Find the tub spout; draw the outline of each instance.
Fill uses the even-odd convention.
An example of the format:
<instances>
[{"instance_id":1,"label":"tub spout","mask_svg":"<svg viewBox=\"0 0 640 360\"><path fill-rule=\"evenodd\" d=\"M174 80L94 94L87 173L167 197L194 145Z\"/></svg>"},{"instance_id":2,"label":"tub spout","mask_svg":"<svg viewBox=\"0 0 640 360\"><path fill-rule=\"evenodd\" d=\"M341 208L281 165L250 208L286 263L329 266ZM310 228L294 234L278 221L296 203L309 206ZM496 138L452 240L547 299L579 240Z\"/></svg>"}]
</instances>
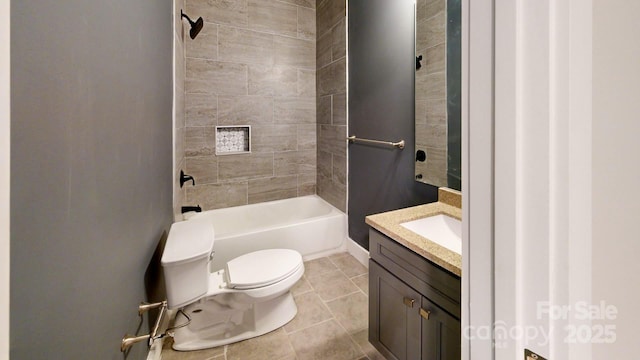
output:
<instances>
[{"instance_id":1,"label":"tub spout","mask_svg":"<svg viewBox=\"0 0 640 360\"><path fill-rule=\"evenodd\" d=\"M203 211L199 205L197 206L182 206L181 209L181 213L183 214L187 212L193 212L191 211L199 212Z\"/></svg>"}]
</instances>

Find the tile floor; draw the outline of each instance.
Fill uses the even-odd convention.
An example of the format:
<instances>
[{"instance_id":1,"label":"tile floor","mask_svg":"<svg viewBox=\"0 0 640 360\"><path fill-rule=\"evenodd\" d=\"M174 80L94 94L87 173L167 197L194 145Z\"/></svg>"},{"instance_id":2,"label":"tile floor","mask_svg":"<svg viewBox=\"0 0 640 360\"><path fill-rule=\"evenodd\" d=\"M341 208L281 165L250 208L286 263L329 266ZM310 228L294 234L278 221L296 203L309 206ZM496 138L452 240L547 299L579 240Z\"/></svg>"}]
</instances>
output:
<instances>
[{"instance_id":1,"label":"tile floor","mask_svg":"<svg viewBox=\"0 0 640 360\"><path fill-rule=\"evenodd\" d=\"M162 360L233 360L237 359L250 360L366 360L379 360L384 359L368 342L368 269L347 253L341 253L305 262L305 274L292 290L299 311L294 319L283 327L265 335L226 346L198 351L178 352L171 349L171 339L165 340L165 346L162 352Z\"/></svg>"}]
</instances>

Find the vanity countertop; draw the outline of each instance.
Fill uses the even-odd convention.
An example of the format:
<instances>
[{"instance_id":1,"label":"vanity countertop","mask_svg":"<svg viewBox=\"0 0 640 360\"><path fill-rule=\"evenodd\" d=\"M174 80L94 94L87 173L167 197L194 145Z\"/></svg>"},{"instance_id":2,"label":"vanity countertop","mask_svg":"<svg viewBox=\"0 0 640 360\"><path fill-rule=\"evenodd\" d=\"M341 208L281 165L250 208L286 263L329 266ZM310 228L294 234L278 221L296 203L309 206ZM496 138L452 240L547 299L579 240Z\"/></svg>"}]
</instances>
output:
<instances>
[{"instance_id":1,"label":"vanity countertop","mask_svg":"<svg viewBox=\"0 0 640 360\"><path fill-rule=\"evenodd\" d=\"M458 276L462 275L462 256L438 244L403 227L399 224L406 222L440 214L445 214L460 220L462 216L462 212L460 208L441 201L436 202L367 216L365 220L367 224L387 236L404 246L434 263ZM442 200L442 196L438 197Z\"/></svg>"}]
</instances>

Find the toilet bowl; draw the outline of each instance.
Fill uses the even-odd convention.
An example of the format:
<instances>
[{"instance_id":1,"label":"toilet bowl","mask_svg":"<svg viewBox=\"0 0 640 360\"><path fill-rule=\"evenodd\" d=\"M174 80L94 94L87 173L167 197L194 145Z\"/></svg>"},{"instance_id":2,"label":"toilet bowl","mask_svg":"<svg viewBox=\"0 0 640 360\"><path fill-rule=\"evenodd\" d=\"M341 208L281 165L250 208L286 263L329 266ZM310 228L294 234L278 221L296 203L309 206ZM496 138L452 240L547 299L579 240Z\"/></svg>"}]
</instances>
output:
<instances>
[{"instance_id":1,"label":"toilet bowl","mask_svg":"<svg viewBox=\"0 0 640 360\"><path fill-rule=\"evenodd\" d=\"M209 222L192 220L172 224L161 260L164 272L167 294L167 302L170 309L183 309L176 316L175 325L189 324L175 329L173 349L183 351L204 349L228 344L264 334L282 326L294 318L297 312L297 307L289 290L302 276L304 272L302 257L298 252L288 249L269 249L247 253L229 261L223 269L213 272L209 272L209 264L215 255L213 246L215 238L213 225Z\"/></svg>"}]
</instances>

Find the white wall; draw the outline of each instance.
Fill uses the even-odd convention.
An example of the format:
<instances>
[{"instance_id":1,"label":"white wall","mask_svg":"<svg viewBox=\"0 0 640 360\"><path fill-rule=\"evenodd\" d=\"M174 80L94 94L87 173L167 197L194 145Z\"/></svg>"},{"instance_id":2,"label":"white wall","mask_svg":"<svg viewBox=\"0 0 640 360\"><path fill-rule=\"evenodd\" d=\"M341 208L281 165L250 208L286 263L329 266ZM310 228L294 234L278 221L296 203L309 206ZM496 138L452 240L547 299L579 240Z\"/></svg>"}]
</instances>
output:
<instances>
[{"instance_id":1,"label":"white wall","mask_svg":"<svg viewBox=\"0 0 640 360\"><path fill-rule=\"evenodd\" d=\"M0 62L0 359L8 359L9 355L9 281L10 256L9 239L10 232L9 221L10 156L10 45L10 1L2 1L0 7Z\"/></svg>"},{"instance_id":2,"label":"white wall","mask_svg":"<svg viewBox=\"0 0 640 360\"><path fill-rule=\"evenodd\" d=\"M593 0L593 161L593 302L603 300L608 304L617 307L618 315L615 320L605 319L597 323L615 325L617 338L613 346L593 344L593 359L626 359L637 358L640 348L638 324L640 317L638 306L640 302L640 288L638 284L640 243L637 224L640 219L640 128L640 45L636 37L640 30L640 2L620 0Z\"/></svg>"}]
</instances>

